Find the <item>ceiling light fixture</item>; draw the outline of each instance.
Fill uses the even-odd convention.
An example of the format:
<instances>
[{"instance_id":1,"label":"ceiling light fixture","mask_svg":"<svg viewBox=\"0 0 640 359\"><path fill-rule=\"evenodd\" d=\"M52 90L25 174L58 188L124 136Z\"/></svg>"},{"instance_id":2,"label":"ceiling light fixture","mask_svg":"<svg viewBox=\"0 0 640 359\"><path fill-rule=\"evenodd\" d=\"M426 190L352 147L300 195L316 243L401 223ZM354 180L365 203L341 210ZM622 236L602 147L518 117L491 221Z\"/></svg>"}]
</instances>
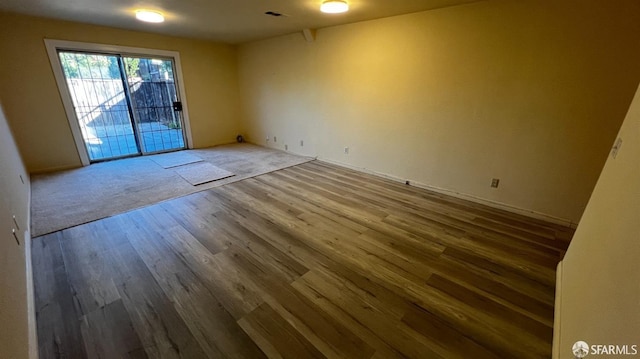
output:
<instances>
[{"instance_id":1,"label":"ceiling light fixture","mask_svg":"<svg viewBox=\"0 0 640 359\"><path fill-rule=\"evenodd\" d=\"M325 13L343 13L348 11L349 10L349 6L347 2L346 1L338 0L327 0L322 3L320 10Z\"/></svg>"},{"instance_id":2,"label":"ceiling light fixture","mask_svg":"<svg viewBox=\"0 0 640 359\"><path fill-rule=\"evenodd\" d=\"M161 13L157 11L145 10L137 10L135 11L136 17L137 19L141 21L155 23L160 23L165 21L164 17Z\"/></svg>"}]
</instances>

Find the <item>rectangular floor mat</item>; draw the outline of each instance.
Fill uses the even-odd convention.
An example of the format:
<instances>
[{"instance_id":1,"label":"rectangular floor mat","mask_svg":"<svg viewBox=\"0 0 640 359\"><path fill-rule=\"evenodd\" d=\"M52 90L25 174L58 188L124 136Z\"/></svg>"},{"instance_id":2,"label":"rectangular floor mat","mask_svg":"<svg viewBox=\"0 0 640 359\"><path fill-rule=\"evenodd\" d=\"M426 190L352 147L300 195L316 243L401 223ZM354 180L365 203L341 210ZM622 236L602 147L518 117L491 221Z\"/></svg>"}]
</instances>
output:
<instances>
[{"instance_id":1,"label":"rectangular floor mat","mask_svg":"<svg viewBox=\"0 0 640 359\"><path fill-rule=\"evenodd\" d=\"M174 171L187 181L193 185L197 185L233 176L235 175L228 171L213 165L208 162L203 162L201 163L195 163L183 166L173 168Z\"/></svg>"},{"instance_id":2,"label":"rectangular floor mat","mask_svg":"<svg viewBox=\"0 0 640 359\"><path fill-rule=\"evenodd\" d=\"M150 156L149 159L155 162L164 168L170 168L203 161L203 159L187 152L181 151L173 152Z\"/></svg>"}]
</instances>

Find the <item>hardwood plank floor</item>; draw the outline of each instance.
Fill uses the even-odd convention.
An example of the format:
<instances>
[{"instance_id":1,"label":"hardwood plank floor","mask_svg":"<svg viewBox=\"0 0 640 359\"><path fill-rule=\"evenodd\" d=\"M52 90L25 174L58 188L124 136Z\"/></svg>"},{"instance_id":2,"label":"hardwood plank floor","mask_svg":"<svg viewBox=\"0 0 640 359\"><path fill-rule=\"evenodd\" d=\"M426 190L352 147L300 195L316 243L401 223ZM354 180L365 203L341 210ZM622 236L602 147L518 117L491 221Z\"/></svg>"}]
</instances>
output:
<instances>
[{"instance_id":1,"label":"hardwood plank floor","mask_svg":"<svg viewBox=\"0 0 640 359\"><path fill-rule=\"evenodd\" d=\"M33 259L40 358L261 358L517 358L549 358L551 353L555 275L555 265L565 255L573 230L324 163L314 161L39 237L33 240Z\"/></svg>"}]
</instances>

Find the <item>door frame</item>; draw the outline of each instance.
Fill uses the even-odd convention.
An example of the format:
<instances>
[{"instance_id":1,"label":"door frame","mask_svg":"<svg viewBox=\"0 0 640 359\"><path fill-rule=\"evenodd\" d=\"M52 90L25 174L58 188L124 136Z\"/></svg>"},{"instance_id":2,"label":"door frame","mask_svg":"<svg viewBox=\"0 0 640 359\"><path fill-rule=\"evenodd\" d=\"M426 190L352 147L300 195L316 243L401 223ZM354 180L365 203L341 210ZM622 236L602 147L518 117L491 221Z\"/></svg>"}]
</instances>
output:
<instances>
[{"instance_id":1,"label":"door frame","mask_svg":"<svg viewBox=\"0 0 640 359\"><path fill-rule=\"evenodd\" d=\"M81 161L83 166L87 166L91 163L76 114L71 95L69 91L58 54L58 50L67 50L83 52L89 52L109 54L115 54L123 56L129 55L136 56L173 58L175 69L174 77L182 105L182 120L184 124L185 148L192 148L193 144L187 102L179 52L174 51L103 44L50 39L45 38L44 41L54 75L74 140ZM127 82L123 86L128 86Z\"/></svg>"}]
</instances>

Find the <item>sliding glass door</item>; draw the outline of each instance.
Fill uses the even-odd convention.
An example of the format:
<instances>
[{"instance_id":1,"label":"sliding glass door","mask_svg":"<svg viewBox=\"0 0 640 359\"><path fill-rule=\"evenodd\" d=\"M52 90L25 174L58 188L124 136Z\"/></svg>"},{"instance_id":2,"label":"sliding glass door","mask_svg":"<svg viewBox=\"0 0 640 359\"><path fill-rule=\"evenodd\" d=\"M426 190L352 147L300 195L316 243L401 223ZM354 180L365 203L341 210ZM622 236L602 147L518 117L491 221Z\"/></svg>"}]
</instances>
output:
<instances>
[{"instance_id":1,"label":"sliding glass door","mask_svg":"<svg viewBox=\"0 0 640 359\"><path fill-rule=\"evenodd\" d=\"M172 58L150 58L139 56L123 56L119 54L106 54L75 51L58 50L58 54L84 144L91 162L138 155L165 152L186 148L180 100L174 77L175 68Z\"/></svg>"},{"instance_id":2,"label":"sliding glass door","mask_svg":"<svg viewBox=\"0 0 640 359\"><path fill-rule=\"evenodd\" d=\"M152 153L184 148L185 144L181 116L181 104L179 100L174 77L174 68L172 59L156 59L141 57L123 57L127 78L127 82L131 96L134 114L136 120L140 143L144 153Z\"/></svg>"}]
</instances>

